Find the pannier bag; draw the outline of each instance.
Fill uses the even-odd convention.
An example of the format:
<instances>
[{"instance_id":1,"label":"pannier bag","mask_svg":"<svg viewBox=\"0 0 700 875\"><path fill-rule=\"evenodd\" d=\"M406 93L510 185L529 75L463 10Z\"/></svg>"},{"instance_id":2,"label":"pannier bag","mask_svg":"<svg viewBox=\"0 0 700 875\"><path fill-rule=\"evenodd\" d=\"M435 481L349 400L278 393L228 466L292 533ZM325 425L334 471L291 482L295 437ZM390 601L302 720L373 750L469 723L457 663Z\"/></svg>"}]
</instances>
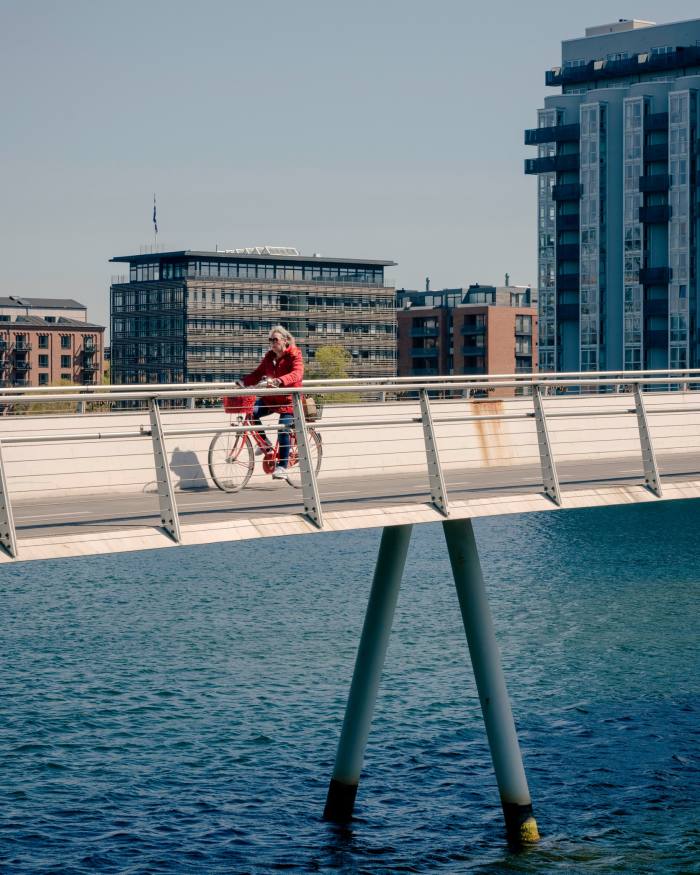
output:
<instances>
[{"instance_id":1,"label":"pannier bag","mask_svg":"<svg viewBox=\"0 0 700 875\"><path fill-rule=\"evenodd\" d=\"M320 416L320 411L315 399L315 398L307 396L302 396L302 403L305 419L310 422L316 421Z\"/></svg>"}]
</instances>

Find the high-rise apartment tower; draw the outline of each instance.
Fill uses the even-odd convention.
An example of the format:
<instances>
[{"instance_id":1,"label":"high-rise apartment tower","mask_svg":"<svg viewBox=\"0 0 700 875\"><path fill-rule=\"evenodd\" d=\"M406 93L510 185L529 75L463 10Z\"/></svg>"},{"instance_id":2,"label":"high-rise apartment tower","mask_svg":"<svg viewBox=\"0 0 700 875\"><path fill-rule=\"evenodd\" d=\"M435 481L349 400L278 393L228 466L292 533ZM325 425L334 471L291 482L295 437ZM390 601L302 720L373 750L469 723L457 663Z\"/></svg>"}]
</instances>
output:
<instances>
[{"instance_id":1,"label":"high-rise apartment tower","mask_svg":"<svg viewBox=\"0 0 700 875\"><path fill-rule=\"evenodd\" d=\"M562 64L545 73L545 85L562 89L560 94L547 97L538 113L538 126L525 132L525 144L537 147L538 157L526 160L525 173L537 175L539 322L539 354L541 370L587 370L697 367L700 363L697 262L698 218L698 104L700 92L700 20L658 25L646 21L624 20L587 30L585 37L562 42Z\"/></svg>"}]
</instances>

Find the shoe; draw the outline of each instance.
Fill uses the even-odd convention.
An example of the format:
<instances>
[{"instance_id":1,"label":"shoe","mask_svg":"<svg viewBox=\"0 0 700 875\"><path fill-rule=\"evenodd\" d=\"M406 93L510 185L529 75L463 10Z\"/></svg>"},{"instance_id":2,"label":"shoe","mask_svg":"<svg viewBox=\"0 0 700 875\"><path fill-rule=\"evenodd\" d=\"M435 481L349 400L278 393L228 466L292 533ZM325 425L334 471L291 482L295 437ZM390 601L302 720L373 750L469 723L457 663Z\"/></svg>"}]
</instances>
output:
<instances>
[{"instance_id":1,"label":"shoe","mask_svg":"<svg viewBox=\"0 0 700 875\"><path fill-rule=\"evenodd\" d=\"M272 479L284 479L284 480L288 479L288 473L287 469L280 466L276 466L272 474Z\"/></svg>"}]
</instances>

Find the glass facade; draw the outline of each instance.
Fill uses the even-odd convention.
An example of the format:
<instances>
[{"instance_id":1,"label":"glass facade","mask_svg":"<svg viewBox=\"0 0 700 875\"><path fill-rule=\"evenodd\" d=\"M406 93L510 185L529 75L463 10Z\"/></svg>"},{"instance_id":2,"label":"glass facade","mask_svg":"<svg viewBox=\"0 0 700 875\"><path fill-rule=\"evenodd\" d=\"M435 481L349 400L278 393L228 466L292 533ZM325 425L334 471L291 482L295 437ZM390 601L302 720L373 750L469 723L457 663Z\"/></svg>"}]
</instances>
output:
<instances>
[{"instance_id":1,"label":"glass facade","mask_svg":"<svg viewBox=\"0 0 700 875\"><path fill-rule=\"evenodd\" d=\"M602 174L601 145L604 107L598 103L580 105L581 138L580 174L581 188L580 215L579 326L580 371L595 371L604 368L600 355L601 325L600 301L601 297L599 249L601 237L601 178Z\"/></svg>"},{"instance_id":2,"label":"glass facade","mask_svg":"<svg viewBox=\"0 0 700 875\"><path fill-rule=\"evenodd\" d=\"M623 187L623 232L624 236L623 269L624 294L623 299L623 349L625 370L638 370L642 368L643 354L643 313L642 309L643 289L639 279L639 273L643 263L644 227L639 219L643 196L640 190L640 179L643 169L643 140L644 98L625 99L623 114L624 122Z\"/></svg>"},{"instance_id":3,"label":"glass facade","mask_svg":"<svg viewBox=\"0 0 700 875\"><path fill-rule=\"evenodd\" d=\"M552 191L556 181L556 172L545 172L538 176L538 271L539 293L539 335L540 369L546 371L554 371L556 367L556 346L557 330L556 307L556 208L552 198ZM538 128L547 128L555 126L558 122L558 114L556 110L548 110L540 109L538 113ZM554 156L556 144L552 142L538 145L538 157Z\"/></svg>"},{"instance_id":4,"label":"glass facade","mask_svg":"<svg viewBox=\"0 0 700 875\"><path fill-rule=\"evenodd\" d=\"M669 167L670 175L669 202L671 206L668 240L668 263L671 269L671 281L669 285L669 365L673 368L684 368L689 366L689 324L690 320L688 288L690 281L691 259L691 238L690 223L691 219L689 154L691 130L695 130L694 100L691 107L690 91L671 91L668 96L669 106Z\"/></svg>"},{"instance_id":5,"label":"glass facade","mask_svg":"<svg viewBox=\"0 0 700 875\"><path fill-rule=\"evenodd\" d=\"M237 379L254 368L268 348L266 339L272 325L281 324L293 333L308 365L321 346L337 345L346 349L350 357L350 376L394 376L396 372L396 321L394 288L384 286L383 266L328 264L317 258L312 265L269 258L266 262L218 258L178 259L165 255L158 261L130 263L130 282L111 285L112 349L112 381L118 383L208 382Z\"/></svg>"}]
</instances>

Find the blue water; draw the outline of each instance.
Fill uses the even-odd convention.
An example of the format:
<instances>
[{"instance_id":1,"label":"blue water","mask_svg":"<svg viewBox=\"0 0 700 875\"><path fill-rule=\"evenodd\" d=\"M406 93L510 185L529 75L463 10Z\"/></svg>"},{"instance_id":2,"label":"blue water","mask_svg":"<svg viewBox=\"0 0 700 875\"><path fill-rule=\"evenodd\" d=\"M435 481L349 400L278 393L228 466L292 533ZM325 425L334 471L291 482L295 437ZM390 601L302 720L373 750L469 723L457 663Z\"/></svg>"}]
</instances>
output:
<instances>
[{"instance_id":1,"label":"blue water","mask_svg":"<svg viewBox=\"0 0 700 875\"><path fill-rule=\"evenodd\" d=\"M700 503L686 502L502 518L477 522L475 527L542 842L521 853L508 848L441 526L415 528L358 797L355 822L344 830L320 820L379 541L377 530L12 566L1 570L0 870L4 873L298 872L700 873L700 707L696 620L700 574Z\"/></svg>"}]
</instances>

